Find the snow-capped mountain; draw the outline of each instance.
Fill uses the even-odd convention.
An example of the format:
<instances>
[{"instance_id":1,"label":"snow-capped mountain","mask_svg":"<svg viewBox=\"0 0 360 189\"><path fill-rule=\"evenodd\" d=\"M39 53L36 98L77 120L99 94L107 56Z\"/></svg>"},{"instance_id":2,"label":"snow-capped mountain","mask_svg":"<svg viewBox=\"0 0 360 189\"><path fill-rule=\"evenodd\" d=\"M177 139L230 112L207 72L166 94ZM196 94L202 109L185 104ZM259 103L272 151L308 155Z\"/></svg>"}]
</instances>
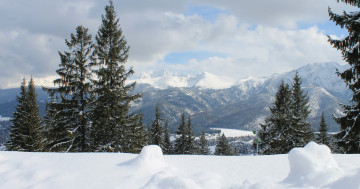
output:
<instances>
[{"instance_id":1,"label":"snow-capped mountain","mask_svg":"<svg viewBox=\"0 0 360 189\"><path fill-rule=\"evenodd\" d=\"M337 115L341 114L341 108L338 103L348 103L351 96L351 92L347 88L345 84L336 74L336 70L342 71L346 69L348 65L340 65L336 63L316 63L303 66L296 70L281 74L275 74L266 78L250 78L238 80L217 76L213 74L204 73L193 76L187 76L166 72L162 75L158 75L154 77L150 74L145 78L135 80L138 84L137 88L139 92L143 92L143 99L135 105L135 109L143 112L145 116L145 121L149 123L154 116L153 114L156 103L160 106L163 114L170 122L173 129L175 128L182 112L192 115L193 123L197 130L206 129L214 127L246 129L255 129L264 119L269 113L269 107L274 100L274 96L282 80L290 84L297 70L303 80L303 87L310 97L310 107L312 111L308 119L316 130L320 121L321 114L324 110L330 130L334 131L338 130L338 125L332 120L333 114ZM176 84L176 80L181 82Z\"/></svg>"},{"instance_id":2,"label":"snow-capped mountain","mask_svg":"<svg viewBox=\"0 0 360 189\"><path fill-rule=\"evenodd\" d=\"M148 84L157 89L165 89L175 87L183 87L187 88L192 87L196 87L204 89L222 89L231 87L237 80L237 79L229 77L224 76L220 76L205 72L199 74L191 75L187 74L187 75L175 73L172 73L166 70L162 70L158 72L141 73L139 76L135 76L127 82L132 82L136 81L139 84Z\"/></svg>"},{"instance_id":3,"label":"snow-capped mountain","mask_svg":"<svg viewBox=\"0 0 360 189\"><path fill-rule=\"evenodd\" d=\"M200 131L204 129L208 131L212 128L229 128L254 130L269 114L269 108L274 100L274 97L282 80L290 84L291 83L296 71L298 71L303 80L302 86L308 94L310 98L310 107L312 111L308 119L316 129L319 125L321 113L325 112L326 120L328 124L330 131L338 131L338 126L333 120L333 114L340 115L342 110L338 103L349 104L349 100L352 96L352 92L348 90L345 84L336 74L336 68L340 71L344 70L349 66L335 63L317 63L307 65L286 73L277 74L264 78L251 78L237 80L233 78L225 77L207 73L203 73L195 75L188 75L176 74L163 70L159 72L149 73L144 73L132 78L130 82L138 82L134 92L142 92L142 99L133 105L133 110L141 112L144 114L145 123L149 125L154 117L155 106L158 104L164 118L168 119L172 130L176 130L181 113L185 113L191 116L194 127L196 131ZM0 114L4 117L11 117L16 103L16 99L19 89L10 89L0 90ZM40 89L38 91L38 98L41 110L44 111L47 98L47 94Z\"/></svg>"}]
</instances>

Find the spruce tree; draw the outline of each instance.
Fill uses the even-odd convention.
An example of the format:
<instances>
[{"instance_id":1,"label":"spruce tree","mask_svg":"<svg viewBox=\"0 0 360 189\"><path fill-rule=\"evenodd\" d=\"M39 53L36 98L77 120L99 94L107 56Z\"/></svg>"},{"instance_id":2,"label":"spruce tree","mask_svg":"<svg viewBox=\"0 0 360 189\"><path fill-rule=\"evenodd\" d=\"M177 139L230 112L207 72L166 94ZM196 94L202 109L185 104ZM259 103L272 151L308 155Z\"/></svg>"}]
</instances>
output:
<instances>
[{"instance_id":1,"label":"spruce tree","mask_svg":"<svg viewBox=\"0 0 360 189\"><path fill-rule=\"evenodd\" d=\"M206 155L210 154L210 150L208 144L208 140L206 138L205 133L203 130L200 136L199 147L199 154Z\"/></svg>"},{"instance_id":2,"label":"spruce tree","mask_svg":"<svg viewBox=\"0 0 360 189\"><path fill-rule=\"evenodd\" d=\"M233 155L233 153L227 138L226 137L224 133L222 135L220 134L219 133L216 139L215 155Z\"/></svg>"},{"instance_id":3,"label":"spruce tree","mask_svg":"<svg viewBox=\"0 0 360 189\"><path fill-rule=\"evenodd\" d=\"M325 120L324 113L323 111L319 127L319 133L317 133L315 137L315 141L320 144L324 144L330 147L330 138L328 132L327 134L328 128Z\"/></svg>"},{"instance_id":4,"label":"spruce tree","mask_svg":"<svg viewBox=\"0 0 360 189\"><path fill-rule=\"evenodd\" d=\"M159 106L157 105L155 109L155 118L152 122L151 129L151 134L150 136L151 140L151 144L157 145L162 148L163 152L164 151L163 142L163 120L161 117Z\"/></svg>"},{"instance_id":5,"label":"spruce tree","mask_svg":"<svg viewBox=\"0 0 360 189\"><path fill-rule=\"evenodd\" d=\"M359 118L360 110L360 57L360 48L358 44L360 33L359 22L360 12L349 12L344 11L342 15L336 14L329 9L329 18L342 28L344 28L348 31L349 35L341 39L333 39L329 37L329 41L333 47L341 51L343 58L350 66L350 68L342 72L337 71L338 76L342 79L353 92L353 96L351 99L351 105L342 105L345 116L335 118L336 122L340 125L340 131L334 136L337 140L336 145L345 153L360 153L360 116ZM360 0L339 0L340 1L360 8Z\"/></svg>"},{"instance_id":6,"label":"spruce tree","mask_svg":"<svg viewBox=\"0 0 360 189\"><path fill-rule=\"evenodd\" d=\"M26 98L27 94L26 83L25 77L21 84L20 90L20 94L21 95L17 96L17 100L18 104L17 104L14 112L13 113L13 117L11 120L12 124L10 128L10 132L9 139L6 144L7 149L10 151L26 151L25 141L24 136L27 136L26 127L24 124L26 120L27 114Z\"/></svg>"},{"instance_id":7,"label":"spruce tree","mask_svg":"<svg viewBox=\"0 0 360 189\"><path fill-rule=\"evenodd\" d=\"M90 109L92 122L91 131L92 149L98 151L121 151L125 152L129 145L128 136L131 132L131 128L137 126L138 114L130 111L130 104L141 97L139 94L133 94L135 83L127 84L125 83L128 77L134 73L132 67L128 70L124 67L128 57L129 48L122 32L112 0L109 5L105 7L105 15L102 16L102 23L95 38L96 40L93 65L97 68L94 72L97 77L93 82L94 88L92 92L96 98Z\"/></svg>"},{"instance_id":8,"label":"spruce tree","mask_svg":"<svg viewBox=\"0 0 360 189\"><path fill-rule=\"evenodd\" d=\"M171 154L173 150L172 147L171 140L170 142L170 137L169 124L167 118L165 121L165 128L164 135L163 146L164 154Z\"/></svg>"},{"instance_id":9,"label":"spruce tree","mask_svg":"<svg viewBox=\"0 0 360 189\"><path fill-rule=\"evenodd\" d=\"M41 151L43 146L44 141L42 120L39 110L39 106L37 102L37 95L34 82L33 81L32 76L29 82L26 101L27 110L28 110L27 114L28 114L24 124L25 124L28 130L28 136L25 137L25 144L27 151L35 152L37 151Z\"/></svg>"},{"instance_id":10,"label":"spruce tree","mask_svg":"<svg viewBox=\"0 0 360 189\"><path fill-rule=\"evenodd\" d=\"M185 115L186 114L182 113L180 123L176 131L176 138L174 148L174 153L179 154L185 154L187 150L186 147L186 141L187 137Z\"/></svg>"},{"instance_id":11,"label":"spruce tree","mask_svg":"<svg viewBox=\"0 0 360 189\"><path fill-rule=\"evenodd\" d=\"M273 105L270 109L271 114L265 120L265 124L260 124L261 129L258 131L259 143L259 147L263 154L280 154L287 153L291 150L292 146L289 139L287 138L291 137L290 128L292 115L290 114L291 100L291 91L288 84L286 84L282 81L276 94L275 99Z\"/></svg>"},{"instance_id":12,"label":"spruce tree","mask_svg":"<svg viewBox=\"0 0 360 189\"><path fill-rule=\"evenodd\" d=\"M186 135L185 154L195 154L196 152L195 138L192 126L192 123L190 115L188 117L188 121L186 125Z\"/></svg>"},{"instance_id":13,"label":"spruce tree","mask_svg":"<svg viewBox=\"0 0 360 189\"><path fill-rule=\"evenodd\" d=\"M131 138L129 138L129 149L127 149L128 152L135 153L140 153L143 147L147 145L148 143L148 132L143 122L143 114L139 114L139 121L137 126L136 127L132 127L132 130L130 134L131 136ZM133 142L130 142L131 141Z\"/></svg>"},{"instance_id":14,"label":"spruce tree","mask_svg":"<svg viewBox=\"0 0 360 189\"><path fill-rule=\"evenodd\" d=\"M13 114L14 118L11 120L12 124L10 131L10 136L8 141L6 145L8 150L13 151L22 151L33 152L42 150L43 140L43 130L41 117L39 111L39 107L37 103L37 94L35 90L35 86L32 77L28 84L28 88L26 88L26 82L24 77L21 87L20 96L17 96L18 105L16 106L16 110Z\"/></svg>"},{"instance_id":15,"label":"spruce tree","mask_svg":"<svg viewBox=\"0 0 360 189\"><path fill-rule=\"evenodd\" d=\"M76 34L71 34L70 40L65 40L65 42L70 51L69 52L59 53L61 61L60 68L56 71L59 76L59 78L53 81L56 88L43 88L48 91L52 99L47 105L47 115L45 120L47 125L48 139L48 144L47 148L51 151L75 151L79 152L88 151L88 133L88 125L89 123L88 108L90 101L90 80L91 74L89 69L90 65L91 54L93 49L92 38L88 33L88 29L81 26L76 27Z\"/></svg>"},{"instance_id":16,"label":"spruce tree","mask_svg":"<svg viewBox=\"0 0 360 189\"><path fill-rule=\"evenodd\" d=\"M313 131L310 124L307 120L308 116L311 112L309 108L309 97L304 92L302 88L301 89L302 80L297 71L293 79L292 89L291 112L291 122L290 126L291 130L290 137L287 139L292 142L290 149L296 147L303 147L309 142L313 139Z\"/></svg>"}]
</instances>

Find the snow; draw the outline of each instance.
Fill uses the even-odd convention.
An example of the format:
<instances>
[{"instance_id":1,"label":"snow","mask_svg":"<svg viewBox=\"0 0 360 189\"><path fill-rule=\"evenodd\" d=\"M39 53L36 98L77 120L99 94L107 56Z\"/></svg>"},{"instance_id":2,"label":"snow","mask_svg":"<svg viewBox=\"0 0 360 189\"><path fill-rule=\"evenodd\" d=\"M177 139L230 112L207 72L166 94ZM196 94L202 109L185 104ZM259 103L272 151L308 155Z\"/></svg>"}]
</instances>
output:
<instances>
[{"instance_id":1,"label":"snow","mask_svg":"<svg viewBox=\"0 0 360 189\"><path fill-rule=\"evenodd\" d=\"M234 129L218 128L211 128L211 130L220 130L220 134L225 134L226 137L234 137L251 136L255 136L255 134L251 131L242 130ZM215 135L214 137L216 137Z\"/></svg>"},{"instance_id":2,"label":"snow","mask_svg":"<svg viewBox=\"0 0 360 189\"><path fill-rule=\"evenodd\" d=\"M0 114L0 121L10 121L11 118L9 117L2 117Z\"/></svg>"},{"instance_id":3,"label":"snow","mask_svg":"<svg viewBox=\"0 0 360 189\"><path fill-rule=\"evenodd\" d=\"M214 188L262 189L269 188L345 188L349 189L360 188L360 155L332 155L328 147L314 143L310 143L303 148L295 148L289 154L265 156L211 156L189 155L163 155L159 147L153 145L144 147L139 155L122 153L38 153L16 152L0 152L0 188L84 188L141 188L145 189L160 188L183 188L187 189Z\"/></svg>"}]
</instances>

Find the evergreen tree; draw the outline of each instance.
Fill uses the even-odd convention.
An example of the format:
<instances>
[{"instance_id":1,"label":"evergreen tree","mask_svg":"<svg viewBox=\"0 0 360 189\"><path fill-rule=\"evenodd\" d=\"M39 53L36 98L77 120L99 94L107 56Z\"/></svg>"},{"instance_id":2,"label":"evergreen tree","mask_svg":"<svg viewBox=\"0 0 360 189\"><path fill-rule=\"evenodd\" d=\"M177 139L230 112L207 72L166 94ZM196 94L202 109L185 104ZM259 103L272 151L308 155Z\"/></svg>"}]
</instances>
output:
<instances>
[{"instance_id":1,"label":"evergreen tree","mask_svg":"<svg viewBox=\"0 0 360 189\"><path fill-rule=\"evenodd\" d=\"M199 154L206 155L210 154L210 150L208 145L208 141L205 136L205 132L203 130L200 136L199 153Z\"/></svg>"},{"instance_id":2,"label":"evergreen tree","mask_svg":"<svg viewBox=\"0 0 360 189\"><path fill-rule=\"evenodd\" d=\"M181 120L176 132L177 137L176 137L174 149L174 153L177 154L185 154L187 150L186 147L186 138L187 140L186 131L186 126L185 115L186 114L182 113L181 118Z\"/></svg>"},{"instance_id":3,"label":"evergreen tree","mask_svg":"<svg viewBox=\"0 0 360 189\"><path fill-rule=\"evenodd\" d=\"M273 105L270 109L271 115L265 119L265 124L260 124L261 128L258 132L259 141L259 147L263 154L277 154L288 153L291 149L292 146L288 138L291 134L289 129L291 124L291 116L290 112L291 98L291 90L289 89L289 85L282 82L275 97L275 102L274 100Z\"/></svg>"},{"instance_id":4,"label":"evergreen tree","mask_svg":"<svg viewBox=\"0 0 360 189\"><path fill-rule=\"evenodd\" d=\"M170 142L170 137L169 124L167 119L165 122L165 130L164 135L163 146L164 154L171 154L173 150L172 147L171 140Z\"/></svg>"},{"instance_id":5,"label":"evergreen tree","mask_svg":"<svg viewBox=\"0 0 360 189\"><path fill-rule=\"evenodd\" d=\"M143 122L143 115L141 114L139 114L139 121L137 127L133 127L132 130L131 135L132 133L132 138L128 141L134 141L130 143L129 144L129 149L126 151L133 153L140 153L143 147L147 145L148 143L148 132Z\"/></svg>"},{"instance_id":6,"label":"evergreen tree","mask_svg":"<svg viewBox=\"0 0 360 189\"><path fill-rule=\"evenodd\" d=\"M90 101L90 80L91 74L89 69L91 54L93 49L93 45L91 40L92 36L88 34L88 30L82 26L78 26L76 29L76 34L71 34L71 38L70 41L64 40L70 51L70 52L59 53L61 60L60 68L56 71L59 76L59 78L53 81L56 88L43 88L48 91L52 99L47 105L47 115L45 120L47 125L48 139L48 144L47 148L52 151L80 151L78 152L88 151L88 126L89 120L87 112Z\"/></svg>"},{"instance_id":7,"label":"evergreen tree","mask_svg":"<svg viewBox=\"0 0 360 189\"><path fill-rule=\"evenodd\" d=\"M26 81L24 77L20 89L20 96L17 96L17 101L18 103L15 110L13 114L13 118L11 120L12 124L10 128L10 132L9 139L6 144L8 150L11 151L26 151L25 139L24 138L27 134L26 130L26 126L24 124L26 120L27 115L26 96L27 96Z\"/></svg>"},{"instance_id":8,"label":"evergreen tree","mask_svg":"<svg viewBox=\"0 0 360 189\"><path fill-rule=\"evenodd\" d=\"M111 0L109 5L105 7L105 15L102 16L102 23L96 36L96 40L93 65L97 68L94 72L98 78L93 81L94 88L93 93L96 98L90 109L92 125L91 126L91 141L92 149L98 151L121 151L126 152L130 145L128 139L131 134L132 127L135 127L138 123L138 114L130 112L130 104L141 97L140 95L132 93L136 83L127 84L125 83L128 77L134 73L133 69L126 70L125 66L128 56L129 48L120 27L119 20L116 15L113 3Z\"/></svg>"},{"instance_id":9,"label":"evergreen tree","mask_svg":"<svg viewBox=\"0 0 360 189\"><path fill-rule=\"evenodd\" d=\"M342 105L345 116L335 118L336 122L340 125L340 132L335 135L337 146L345 153L360 153L360 80L359 81L360 75L360 48L358 44L360 33L359 22L360 12L345 12L341 15L336 14L329 9L330 20L334 21L338 25L342 28L344 28L348 31L349 35L342 39L333 39L329 37L329 41L333 47L341 51L344 59L350 66L350 68L342 72L337 71L338 76L342 79L353 92L353 96L351 100L352 104L350 105ZM345 3L360 8L360 0L340 0Z\"/></svg>"},{"instance_id":10,"label":"evergreen tree","mask_svg":"<svg viewBox=\"0 0 360 189\"><path fill-rule=\"evenodd\" d=\"M195 154L196 152L195 138L192 126L192 123L190 115L188 117L188 121L186 125L186 139L185 150L185 154Z\"/></svg>"},{"instance_id":11,"label":"evergreen tree","mask_svg":"<svg viewBox=\"0 0 360 189\"><path fill-rule=\"evenodd\" d=\"M219 133L216 139L215 155L233 155L233 153L229 143L228 140L224 134L224 132L221 136Z\"/></svg>"},{"instance_id":12,"label":"evergreen tree","mask_svg":"<svg viewBox=\"0 0 360 189\"><path fill-rule=\"evenodd\" d=\"M162 148L163 152L164 151L163 142L163 120L161 117L159 107L157 104L155 111L155 120L152 121L151 132L150 139L151 137L151 144L157 145Z\"/></svg>"},{"instance_id":13,"label":"evergreen tree","mask_svg":"<svg viewBox=\"0 0 360 189\"><path fill-rule=\"evenodd\" d=\"M327 132L328 130L328 128L325 120L324 113L323 111L322 115L321 120L319 127L319 133L317 133L315 139L317 143L324 144L330 147L330 138Z\"/></svg>"},{"instance_id":14,"label":"evergreen tree","mask_svg":"<svg viewBox=\"0 0 360 189\"><path fill-rule=\"evenodd\" d=\"M13 114L12 124L10 132L10 136L9 140L6 145L9 151L26 151L30 152L41 151L42 147L43 140L42 131L42 124L41 117L39 111L39 107L37 103L37 95L35 90L35 86L32 77L30 80L27 89L26 86L25 77L21 85L21 89L20 96L17 96L18 105L16 106L16 110Z\"/></svg>"},{"instance_id":15,"label":"evergreen tree","mask_svg":"<svg viewBox=\"0 0 360 189\"><path fill-rule=\"evenodd\" d=\"M41 151L43 146L42 146L44 142L43 139L43 132L42 119L40 115L39 108L39 106L37 102L37 95L34 82L33 81L32 76L30 80L30 82L29 80L26 102L28 112L27 113L26 119L24 124L25 124L28 130L28 136L25 137L25 143L27 151L35 152L37 151Z\"/></svg>"},{"instance_id":16,"label":"evergreen tree","mask_svg":"<svg viewBox=\"0 0 360 189\"><path fill-rule=\"evenodd\" d=\"M302 80L297 71L293 79L292 89L291 112L291 126L290 124L291 129L290 134L288 140L292 142L290 149L297 147L302 147L312 140L313 136L313 131L310 124L307 120L309 113L310 115L309 103L308 105L309 99L308 97L301 88Z\"/></svg>"}]
</instances>

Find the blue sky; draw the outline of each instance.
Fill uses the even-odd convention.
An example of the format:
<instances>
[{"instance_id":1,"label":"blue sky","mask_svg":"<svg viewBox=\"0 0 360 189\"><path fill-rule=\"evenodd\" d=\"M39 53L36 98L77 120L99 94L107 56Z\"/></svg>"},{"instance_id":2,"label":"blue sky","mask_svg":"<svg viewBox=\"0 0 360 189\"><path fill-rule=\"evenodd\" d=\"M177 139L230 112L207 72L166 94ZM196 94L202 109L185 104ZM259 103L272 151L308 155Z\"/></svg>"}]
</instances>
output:
<instances>
[{"instance_id":1,"label":"blue sky","mask_svg":"<svg viewBox=\"0 0 360 189\"><path fill-rule=\"evenodd\" d=\"M344 37L347 33L328 20L328 7L340 13L344 10L354 11L356 8L331 0L269 0L242 1L234 0L215 1L203 0L188 0L180 1L158 0L149 1L141 0L128 1L122 0L116 0L114 4L126 39L131 48L127 67L132 66L137 74L144 72L166 69L174 72L187 73L209 72L215 74L238 78L266 76L291 70L310 63L321 62L337 62L344 64L340 53L331 47L327 41L327 34L336 37ZM107 1L89 0L59 0L55 1L41 0L15 0L13 1L0 1L0 88L18 87L23 77L33 76L39 85L49 83L57 77L55 71L60 63L58 52L67 50L64 42L75 30L76 26L81 25L88 27L91 33L95 35L100 24L102 15Z\"/></svg>"}]
</instances>

